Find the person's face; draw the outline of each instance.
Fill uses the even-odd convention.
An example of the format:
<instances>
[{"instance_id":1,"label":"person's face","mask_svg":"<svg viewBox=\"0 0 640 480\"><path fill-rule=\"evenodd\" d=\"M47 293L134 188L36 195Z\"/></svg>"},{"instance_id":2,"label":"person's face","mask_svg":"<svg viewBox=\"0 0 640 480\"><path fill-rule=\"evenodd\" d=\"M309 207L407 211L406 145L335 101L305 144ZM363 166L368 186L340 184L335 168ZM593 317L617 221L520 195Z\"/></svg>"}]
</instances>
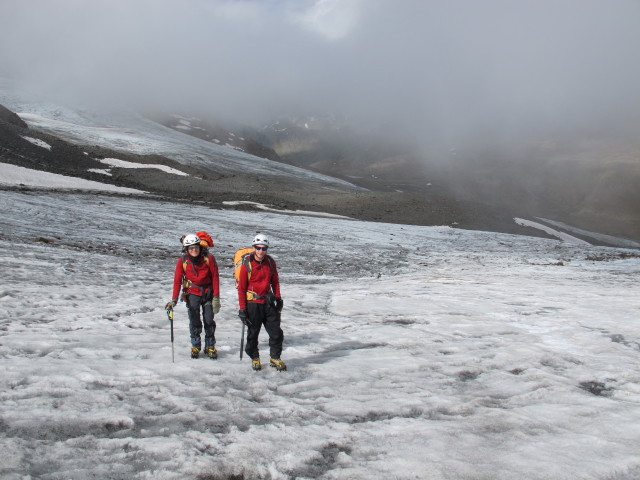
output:
<instances>
[{"instance_id":1,"label":"person's face","mask_svg":"<svg viewBox=\"0 0 640 480\"><path fill-rule=\"evenodd\" d=\"M193 257L195 257L199 255L200 253L200 246L198 245L192 245L188 247L188 253Z\"/></svg>"},{"instance_id":2,"label":"person's face","mask_svg":"<svg viewBox=\"0 0 640 480\"><path fill-rule=\"evenodd\" d=\"M268 246L260 244L254 246L255 256L258 261L260 261L265 257L268 247Z\"/></svg>"}]
</instances>

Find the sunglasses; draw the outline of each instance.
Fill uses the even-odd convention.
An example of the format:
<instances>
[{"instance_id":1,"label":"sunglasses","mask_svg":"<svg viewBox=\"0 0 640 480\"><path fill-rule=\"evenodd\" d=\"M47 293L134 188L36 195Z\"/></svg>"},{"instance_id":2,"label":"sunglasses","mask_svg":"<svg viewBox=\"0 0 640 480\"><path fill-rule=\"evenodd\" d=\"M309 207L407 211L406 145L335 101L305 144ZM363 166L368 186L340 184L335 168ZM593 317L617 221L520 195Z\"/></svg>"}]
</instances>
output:
<instances>
[{"instance_id":1,"label":"sunglasses","mask_svg":"<svg viewBox=\"0 0 640 480\"><path fill-rule=\"evenodd\" d=\"M266 246L262 247L258 246L254 246L255 249L258 250L265 251L270 247Z\"/></svg>"}]
</instances>

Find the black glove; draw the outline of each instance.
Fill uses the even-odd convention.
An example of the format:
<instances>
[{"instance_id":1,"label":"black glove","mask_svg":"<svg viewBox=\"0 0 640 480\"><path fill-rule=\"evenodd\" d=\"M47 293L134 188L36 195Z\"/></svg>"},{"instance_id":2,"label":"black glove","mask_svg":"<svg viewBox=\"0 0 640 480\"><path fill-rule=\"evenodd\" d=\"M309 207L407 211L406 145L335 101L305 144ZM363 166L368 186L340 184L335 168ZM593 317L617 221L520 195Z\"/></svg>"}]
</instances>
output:
<instances>
[{"instance_id":1,"label":"black glove","mask_svg":"<svg viewBox=\"0 0 640 480\"><path fill-rule=\"evenodd\" d=\"M279 314L282 311L283 307L283 302L282 298L278 297L276 297L275 302L275 307Z\"/></svg>"},{"instance_id":2,"label":"black glove","mask_svg":"<svg viewBox=\"0 0 640 480\"><path fill-rule=\"evenodd\" d=\"M240 309L238 315L242 323L246 325L249 325L250 323L248 319L248 317L246 309Z\"/></svg>"}]
</instances>

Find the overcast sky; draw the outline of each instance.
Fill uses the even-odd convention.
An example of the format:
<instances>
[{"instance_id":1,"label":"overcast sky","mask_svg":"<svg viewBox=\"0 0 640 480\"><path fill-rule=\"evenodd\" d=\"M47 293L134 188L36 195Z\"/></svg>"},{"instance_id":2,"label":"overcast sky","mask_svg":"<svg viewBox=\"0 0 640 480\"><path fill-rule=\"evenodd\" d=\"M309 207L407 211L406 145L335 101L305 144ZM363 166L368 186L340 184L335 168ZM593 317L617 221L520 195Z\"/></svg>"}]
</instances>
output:
<instances>
[{"instance_id":1,"label":"overcast sky","mask_svg":"<svg viewBox=\"0 0 640 480\"><path fill-rule=\"evenodd\" d=\"M245 122L281 114L339 113L357 121L396 124L413 136L428 135L451 141L491 129L509 134L517 130L553 128L592 128L640 117L640 0L238 0L0 0L0 74L43 93L130 103L135 100L152 105L197 106L218 116L232 116Z\"/></svg>"}]
</instances>

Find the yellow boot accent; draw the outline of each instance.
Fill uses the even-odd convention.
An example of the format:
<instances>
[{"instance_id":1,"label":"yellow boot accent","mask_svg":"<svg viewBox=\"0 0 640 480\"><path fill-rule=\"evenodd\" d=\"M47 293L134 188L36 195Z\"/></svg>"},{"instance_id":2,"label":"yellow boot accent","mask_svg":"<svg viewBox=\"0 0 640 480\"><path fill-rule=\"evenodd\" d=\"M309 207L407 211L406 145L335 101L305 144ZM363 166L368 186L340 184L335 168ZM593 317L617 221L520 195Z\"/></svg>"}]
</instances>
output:
<instances>
[{"instance_id":1,"label":"yellow boot accent","mask_svg":"<svg viewBox=\"0 0 640 480\"><path fill-rule=\"evenodd\" d=\"M256 359L252 359L252 369L257 371L262 369L262 365L259 358L254 358Z\"/></svg>"},{"instance_id":2,"label":"yellow boot accent","mask_svg":"<svg viewBox=\"0 0 640 480\"><path fill-rule=\"evenodd\" d=\"M211 359L217 359L218 355L218 353L215 347L216 346L208 346L206 347L205 348L205 354Z\"/></svg>"},{"instance_id":3,"label":"yellow boot accent","mask_svg":"<svg viewBox=\"0 0 640 480\"><path fill-rule=\"evenodd\" d=\"M278 359L270 358L270 366L275 368L279 371L284 371L287 369L286 365L282 360Z\"/></svg>"}]
</instances>

